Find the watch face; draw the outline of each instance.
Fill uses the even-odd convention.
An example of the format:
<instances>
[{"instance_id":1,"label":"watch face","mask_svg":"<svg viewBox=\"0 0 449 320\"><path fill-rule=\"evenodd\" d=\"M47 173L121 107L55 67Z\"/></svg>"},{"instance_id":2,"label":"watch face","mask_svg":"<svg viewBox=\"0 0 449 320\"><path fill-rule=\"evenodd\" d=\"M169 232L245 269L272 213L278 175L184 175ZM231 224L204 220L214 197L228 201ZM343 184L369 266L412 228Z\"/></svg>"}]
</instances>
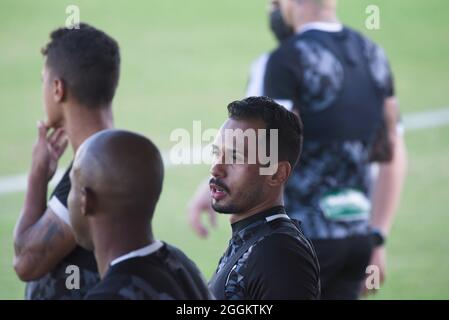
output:
<instances>
[{"instance_id":1,"label":"watch face","mask_svg":"<svg viewBox=\"0 0 449 320\"><path fill-rule=\"evenodd\" d=\"M379 246L384 244L385 240L383 236L379 231L375 230L372 233L373 242L374 246Z\"/></svg>"}]
</instances>

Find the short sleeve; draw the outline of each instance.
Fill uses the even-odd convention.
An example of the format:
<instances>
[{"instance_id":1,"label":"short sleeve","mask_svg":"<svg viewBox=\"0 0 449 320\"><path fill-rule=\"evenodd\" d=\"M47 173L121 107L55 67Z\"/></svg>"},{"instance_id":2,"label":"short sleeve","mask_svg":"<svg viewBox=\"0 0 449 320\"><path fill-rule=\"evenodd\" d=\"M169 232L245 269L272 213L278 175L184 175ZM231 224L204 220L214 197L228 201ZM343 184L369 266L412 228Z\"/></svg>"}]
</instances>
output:
<instances>
[{"instance_id":1,"label":"short sleeve","mask_svg":"<svg viewBox=\"0 0 449 320\"><path fill-rule=\"evenodd\" d=\"M392 70L388 59L384 49L370 40L364 37L363 42L363 52L367 60L370 71L375 83L382 92L385 98L391 97L395 95L394 79Z\"/></svg>"},{"instance_id":2,"label":"short sleeve","mask_svg":"<svg viewBox=\"0 0 449 320\"><path fill-rule=\"evenodd\" d=\"M270 54L266 67L264 83L264 89L265 95L273 99L290 111L295 107L295 98L299 91L299 82L296 75L299 64L295 63L298 59L292 55L282 47Z\"/></svg>"},{"instance_id":3,"label":"short sleeve","mask_svg":"<svg viewBox=\"0 0 449 320\"><path fill-rule=\"evenodd\" d=\"M67 224L70 225L69 213L68 208L67 201L71 186L70 181L70 176L71 164L57 185L52 193L48 202L47 207L51 209L57 216Z\"/></svg>"},{"instance_id":4,"label":"short sleeve","mask_svg":"<svg viewBox=\"0 0 449 320\"><path fill-rule=\"evenodd\" d=\"M280 234L275 234L266 238L256 245L248 262L248 271L247 293L250 298L258 300L277 299L283 300L296 299L306 300L319 298L320 287L318 266L312 255L304 246L300 245L298 240L288 235Z\"/></svg>"}]
</instances>

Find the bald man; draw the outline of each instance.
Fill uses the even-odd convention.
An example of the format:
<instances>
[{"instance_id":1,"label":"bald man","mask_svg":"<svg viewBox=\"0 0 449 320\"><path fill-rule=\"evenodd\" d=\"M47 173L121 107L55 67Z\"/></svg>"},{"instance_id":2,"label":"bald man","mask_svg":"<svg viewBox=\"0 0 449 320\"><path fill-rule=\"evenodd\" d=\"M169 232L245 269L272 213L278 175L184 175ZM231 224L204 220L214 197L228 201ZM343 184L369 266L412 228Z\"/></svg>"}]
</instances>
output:
<instances>
[{"instance_id":1,"label":"bald man","mask_svg":"<svg viewBox=\"0 0 449 320\"><path fill-rule=\"evenodd\" d=\"M197 267L180 250L153 238L151 220L162 189L164 171L160 153L155 145L145 137L131 132L116 130L105 130L94 135L85 141L79 149L76 155L70 177L72 185L68 200L71 224L74 230L76 241L83 247L94 252L101 279L100 283L88 292L86 299L210 299L210 294Z\"/></svg>"}]
</instances>

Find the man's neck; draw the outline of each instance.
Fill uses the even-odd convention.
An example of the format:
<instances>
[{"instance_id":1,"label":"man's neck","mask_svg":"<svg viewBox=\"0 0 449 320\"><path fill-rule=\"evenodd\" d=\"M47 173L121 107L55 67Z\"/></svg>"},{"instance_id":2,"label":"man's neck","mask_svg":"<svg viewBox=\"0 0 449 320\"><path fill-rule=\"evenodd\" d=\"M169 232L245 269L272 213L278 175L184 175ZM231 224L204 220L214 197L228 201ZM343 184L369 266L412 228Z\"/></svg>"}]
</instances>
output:
<instances>
[{"instance_id":1,"label":"man's neck","mask_svg":"<svg viewBox=\"0 0 449 320\"><path fill-rule=\"evenodd\" d=\"M235 214L231 214L230 217L230 223L233 224L237 222L245 219L252 216L269 209L278 206L282 206L284 205L282 195L280 195L277 199L273 200L273 199L265 201L242 213Z\"/></svg>"},{"instance_id":2,"label":"man's neck","mask_svg":"<svg viewBox=\"0 0 449 320\"><path fill-rule=\"evenodd\" d=\"M104 225L94 233L91 233L96 235L93 240L94 244L94 252L100 276L103 279L110 266L111 262L117 258L135 250L142 248L153 243L154 241L151 231L145 230L139 230L139 232L130 232L130 230L137 230L130 227L128 224L126 228L116 228L112 227L113 230L106 225Z\"/></svg>"},{"instance_id":3,"label":"man's neck","mask_svg":"<svg viewBox=\"0 0 449 320\"><path fill-rule=\"evenodd\" d=\"M73 149L75 153L79 146L88 138L92 135L100 131L107 129L111 129L113 126L113 118L111 106L100 107L95 109L77 105L70 105L65 108L66 112L65 118L66 122L64 126L66 132Z\"/></svg>"},{"instance_id":4,"label":"man's neck","mask_svg":"<svg viewBox=\"0 0 449 320\"><path fill-rule=\"evenodd\" d=\"M307 18L302 20L295 21L294 25L294 29L296 33L300 32L303 27L308 24L313 23L341 23L335 14L323 14L323 15L316 17L311 18Z\"/></svg>"}]
</instances>

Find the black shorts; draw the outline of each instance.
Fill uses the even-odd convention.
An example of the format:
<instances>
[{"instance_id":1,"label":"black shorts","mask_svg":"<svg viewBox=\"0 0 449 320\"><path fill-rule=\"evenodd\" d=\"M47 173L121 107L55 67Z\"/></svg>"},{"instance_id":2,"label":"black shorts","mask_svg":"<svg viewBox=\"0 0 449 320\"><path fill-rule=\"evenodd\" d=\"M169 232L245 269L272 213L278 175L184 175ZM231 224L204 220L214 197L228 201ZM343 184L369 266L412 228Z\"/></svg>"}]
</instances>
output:
<instances>
[{"instance_id":1,"label":"black shorts","mask_svg":"<svg viewBox=\"0 0 449 320\"><path fill-rule=\"evenodd\" d=\"M360 296L361 291L366 275L366 269L370 261L373 245L372 237L369 235L362 235L339 239L312 239L320 265L321 295L321 299L327 300L356 299Z\"/></svg>"}]
</instances>

